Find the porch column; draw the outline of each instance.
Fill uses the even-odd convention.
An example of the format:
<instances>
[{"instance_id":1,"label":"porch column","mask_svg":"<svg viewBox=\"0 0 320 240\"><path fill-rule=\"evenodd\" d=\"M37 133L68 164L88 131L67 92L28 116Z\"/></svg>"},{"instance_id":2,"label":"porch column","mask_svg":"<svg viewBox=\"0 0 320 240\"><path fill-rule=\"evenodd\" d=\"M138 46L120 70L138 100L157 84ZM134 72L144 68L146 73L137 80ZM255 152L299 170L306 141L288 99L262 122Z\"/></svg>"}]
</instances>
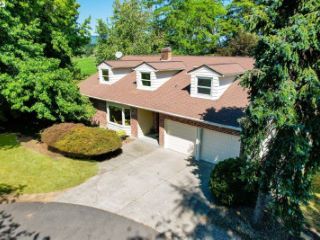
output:
<instances>
[{"instance_id":1,"label":"porch column","mask_svg":"<svg viewBox=\"0 0 320 240\"><path fill-rule=\"evenodd\" d=\"M159 145L163 147L164 147L165 141L164 143L165 139L164 139L165 137L165 128L164 123L165 119L165 115L164 115L160 113L159 116Z\"/></svg>"},{"instance_id":2,"label":"porch column","mask_svg":"<svg viewBox=\"0 0 320 240\"><path fill-rule=\"evenodd\" d=\"M138 135L138 119L137 108L135 108L131 107L131 116L130 121L131 129L131 133L132 137L136 137L137 139Z\"/></svg>"}]
</instances>

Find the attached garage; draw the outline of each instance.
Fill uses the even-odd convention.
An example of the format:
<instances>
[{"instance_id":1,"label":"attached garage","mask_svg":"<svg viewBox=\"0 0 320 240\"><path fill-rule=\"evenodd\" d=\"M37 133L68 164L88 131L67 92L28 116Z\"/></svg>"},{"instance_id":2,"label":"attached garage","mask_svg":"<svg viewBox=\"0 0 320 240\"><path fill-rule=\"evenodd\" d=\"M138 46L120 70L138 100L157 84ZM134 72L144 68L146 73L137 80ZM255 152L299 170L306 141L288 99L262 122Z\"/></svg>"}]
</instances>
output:
<instances>
[{"instance_id":1,"label":"attached garage","mask_svg":"<svg viewBox=\"0 0 320 240\"><path fill-rule=\"evenodd\" d=\"M202 135L201 148L201 152L200 159L213 163L216 163L227 158L239 156L240 152L240 137L206 129L203 129Z\"/></svg>"},{"instance_id":2,"label":"attached garage","mask_svg":"<svg viewBox=\"0 0 320 240\"><path fill-rule=\"evenodd\" d=\"M194 156L195 152L195 146L197 135L197 128L193 126L166 119L165 122L165 148L166 148L182 153L187 154L191 156Z\"/></svg>"},{"instance_id":3,"label":"attached garage","mask_svg":"<svg viewBox=\"0 0 320 240\"><path fill-rule=\"evenodd\" d=\"M178 152L192 156L198 159L213 163L216 163L223 160L228 158L233 157L239 156L240 152L240 137L233 135L211 130L204 128L197 127L190 125L167 119L165 119L165 130L164 147ZM200 143L197 146L196 143Z\"/></svg>"}]
</instances>

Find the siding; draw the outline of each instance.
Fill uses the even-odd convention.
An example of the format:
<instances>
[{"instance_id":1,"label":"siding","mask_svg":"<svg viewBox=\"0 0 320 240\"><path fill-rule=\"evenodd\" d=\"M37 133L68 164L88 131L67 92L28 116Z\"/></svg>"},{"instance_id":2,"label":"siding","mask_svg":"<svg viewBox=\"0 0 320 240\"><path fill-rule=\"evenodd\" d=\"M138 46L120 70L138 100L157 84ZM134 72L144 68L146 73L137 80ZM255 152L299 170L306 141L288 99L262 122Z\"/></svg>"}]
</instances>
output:
<instances>
[{"instance_id":1,"label":"siding","mask_svg":"<svg viewBox=\"0 0 320 240\"><path fill-rule=\"evenodd\" d=\"M99 76L99 82L102 84L112 84L116 82L127 75L132 72L132 69L113 69L108 65L104 63L103 63L98 66ZM109 71L109 81L104 81L102 77L102 69L108 69Z\"/></svg>"},{"instance_id":2,"label":"siding","mask_svg":"<svg viewBox=\"0 0 320 240\"><path fill-rule=\"evenodd\" d=\"M146 64L143 64L141 65L135 69L136 73L136 78L137 88L142 90L146 90L153 91L157 89L169 80L177 73L180 71L162 71L156 72L156 70ZM141 80L141 73L142 73L145 72L150 73L151 81L151 86L149 87L143 86Z\"/></svg>"},{"instance_id":3,"label":"siding","mask_svg":"<svg viewBox=\"0 0 320 240\"><path fill-rule=\"evenodd\" d=\"M205 67L203 67L191 73L191 85L190 92L192 97L195 97L207 99L217 100L232 83L235 79L235 77L219 77L219 75L213 71ZM207 77L212 78L211 92L211 96L207 95L198 94L197 91L197 81L198 77Z\"/></svg>"}]
</instances>

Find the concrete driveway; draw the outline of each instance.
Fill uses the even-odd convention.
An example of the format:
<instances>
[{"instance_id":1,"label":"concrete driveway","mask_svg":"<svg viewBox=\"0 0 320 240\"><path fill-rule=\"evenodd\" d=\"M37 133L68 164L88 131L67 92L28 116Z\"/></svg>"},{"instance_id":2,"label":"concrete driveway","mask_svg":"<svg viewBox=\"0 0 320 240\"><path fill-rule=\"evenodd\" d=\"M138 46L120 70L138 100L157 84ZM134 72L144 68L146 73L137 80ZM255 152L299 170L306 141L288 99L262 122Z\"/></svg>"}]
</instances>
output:
<instances>
[{"instance_id":1,"label":"concrete driveway","mask_svg":"<svg viewBox=\"0 0 320 240\"><path fill-rule=\"evenodd\" d=\"M161 232L165 232L169 231L182 236L189 236L195 234L198 238L215 239L228 239L233 237L228 233L224 232L220 228L207 224L207 214L212 206L210 199L211 195L208 191L208 182L210 173L213 166L205 163L198 164L187 159L185 155L168 150L137 140L123 146L123 153L117 157L100 163L100 173L86 182L63 193L57 197L56 201L61 202L85 205L109 211L126 217L149 226Z\"/></svg>"}]
</instances>

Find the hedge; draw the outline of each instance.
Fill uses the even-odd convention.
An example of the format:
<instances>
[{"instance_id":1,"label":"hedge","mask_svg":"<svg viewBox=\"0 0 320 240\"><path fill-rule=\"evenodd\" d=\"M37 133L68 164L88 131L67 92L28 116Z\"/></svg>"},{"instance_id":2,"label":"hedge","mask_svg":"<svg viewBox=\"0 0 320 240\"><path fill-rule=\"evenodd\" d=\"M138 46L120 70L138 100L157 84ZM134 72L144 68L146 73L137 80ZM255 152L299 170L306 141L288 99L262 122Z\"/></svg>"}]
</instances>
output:
<instances>
[{"instance_id":1,"label":"hedge","mask_svg":"<svg viewBox=\"0 0 320 240\"><path fill-rule=\"evenodd\" d=\"M115 131L94 127L88 127L81 124L65 123L57 124L50 127L43 131L41 135L41 140L47 144L49 148L53 150L58 151L64 154L72 157L83 158L92 158L107 154L111 152L114 152L120 149L122 145L121 140Z\"/></svg>"},{"instance_id":2,"label":"hedge","mask_svg":"<svg viewBox=\"0 0 320 240\"><path fill-rule=\"evenodd\" d=\"M241 178L241 167L243 167L243 161L239 158L230 158L225 160L218 163L214 168L211 174L210 183L210 188L213 195L218 201L224 205L230 206L249 205L253 204L256 199L258 190L257 188L257 184L249 185L248 181Z\"/></svg>"}]
</instances>

